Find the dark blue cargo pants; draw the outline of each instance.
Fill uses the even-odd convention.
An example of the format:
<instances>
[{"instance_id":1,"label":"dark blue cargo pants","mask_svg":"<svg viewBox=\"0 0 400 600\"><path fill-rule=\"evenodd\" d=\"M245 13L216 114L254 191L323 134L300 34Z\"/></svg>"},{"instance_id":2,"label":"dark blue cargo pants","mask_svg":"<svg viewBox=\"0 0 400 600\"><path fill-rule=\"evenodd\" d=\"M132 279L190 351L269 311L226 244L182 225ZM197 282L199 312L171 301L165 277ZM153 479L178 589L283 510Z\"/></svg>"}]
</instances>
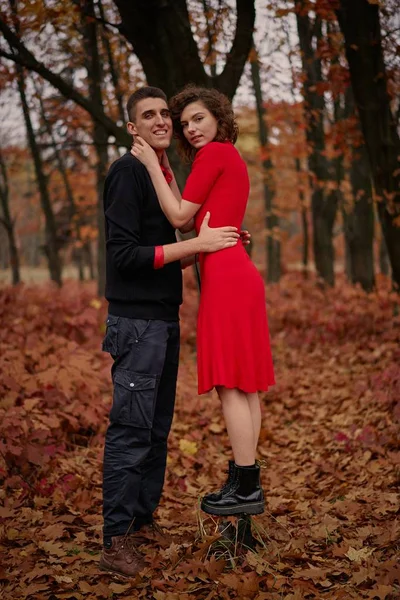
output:
<instances>
[{"instance_id":1,"label":"dark blue cargo pants","mask_svg":"<svg viewBox=\"0 0 400 600\"><path fill-rule=\"evenodd\" d=\"M167 454L167 441L173 417L179 356L179 323L170 321L133 319L108 315L107 327L102 349L111 354L114 360L112 368L113 402L109 417L110 422L106 433L103 472L103 512L104 522L103 535L105 539L139 529L143 524L152 522L152 515L159 503L164 482Z\"/></svg>"}]
</instances>

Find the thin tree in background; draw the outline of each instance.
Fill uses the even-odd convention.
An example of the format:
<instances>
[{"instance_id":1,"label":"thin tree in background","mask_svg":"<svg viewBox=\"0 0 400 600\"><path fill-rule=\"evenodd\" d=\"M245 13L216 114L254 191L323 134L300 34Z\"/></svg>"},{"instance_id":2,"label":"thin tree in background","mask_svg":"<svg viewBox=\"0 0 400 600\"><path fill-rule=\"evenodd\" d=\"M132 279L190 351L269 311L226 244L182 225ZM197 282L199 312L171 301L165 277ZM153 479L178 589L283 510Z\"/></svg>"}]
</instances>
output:
<instances>
[{"instance_id":1,"label":"thin tree in background","mask_svg":"<svg viewBox=\"0 0 400 600\"><path fill-rule=\"evenodd\" d=\"M64 227L71 241L76 240L77 246L74 250L75 261L77 264L79 280L84 281L83 258L84 250L80 234L79 217L73 190L69 178L64 154L59 149L55 135L55 124L51 122L46 112L42 92L39 88L37 80L34 80L35 91L38 101L41 121L45 131L50 141L49 146L52 152L52 158L61 177L66 197L67 205L64 218L66 221Z\"/></svg>"},{"instance_id":2,"label":"thin tree in background","mask_svg":"<svg viewBox=\"0 0 400 600\"><path fill-rule=\"evenodd\" d=\"M41 205L45 219L45 237L43 249L46 256L51 280L61 287L62 283L62 268L57 237L57 230L56 223L48 187L48 180L45 172L42 158L33 127L30 111L26 94L24 71L23 67L17 63L16 67L17 79L17 83L26 130L28 143L31 153L34 165L37 184L39 192ZM17 37L18 37L20 28L16 0L9 0L12 15L14 22Z\"/></svg>"},{"instance_id":3,"label":"thin tree in background","mask_svg":"<svg viewBox=\"0 0 400 600\"><path fill-rule=\"evenodd\" d=\"M396 117L392 114L387 86L387 79L382 46L382 39L379 10L379 5L365 0L332 0L345 41L346 56L348 61L355 102L359 116L368 153L376 195L378 196L378 213L392 269L392 277L395 288L400 290L400 141L396 126Z\"/></svg>"},{"instance_id":4,"label":"thin tree in background","mask_svg":"<svg viewBox=\"0 0 400 600\"><path fill-rule=\"evenodd\" d=\"M126 120L124 106L124 99L123 92L121 88L121 76L118 61L114 59L112 47L108 30L104 27L102 27L99 32L102 44L104 48L107 59L108 67L115 97L117 108L118 121L124 124ZM97 0L97 5L99 12L100 19L104 22L105 20L105 14L102 0ZM89 17L94 18L94 7L92 3L89 3L88 7L89 13Z\"/></svg>"},{"instance_id":5,"label":"thin tree in background","mask_svg":"<svg viewBox=\"0 0 400 600\"><path fill-rule=\"evenodd\" d=\"M45 240L43 245L43 249L48 262L49 271L51 280L61 287L62 283L62 268L59 250L56 221L53 209L48 186L48 178L45 172L43 161L33 126L28 103L25 90L25 81L22 67L17 64L17 80L26 129L28 143L32 156L35 169L36 180L39 192L41 205L45 219Z\"/></svg>"},{"instance_id":6,"label":"thin tree in background","mask_svg":"<svg viewBox=\"0 0 400 600\"><path fill-rule=\"evenodd\" d=\"M0 56L37 73L54 87L66 98L73 101L89 113L95 123L94 130L97 159L97 192L100 199L104 182L108 137L112 136L117 146L131 147L131 138L127 133L124 125L120 125L108 109L101 92L104 57L99 50L98 39L100 28L106 26L125 38L133 48L142 65L148 84L163 88L169 97L189 82L208 87L215 87L232 99L236 90L251 48L255 14L254 0L236 0L237 19L231 48L227 55L224 67L218 75L207 73L200 57L196 40L193 34L186 0L138 0L134 2L121 0L115 2L122 20L118 23L108 23L102 14L98 14L93 0L86 0L80 3L74 2L87 18L86 27L80 28L88 71L88 93L81 91L82 87L72 83L58 70L37 59L12 26L7 18L0 17L0 32L10 45L10 52L0 48ZM103 294L105 273L103 217L98 200L98 291ZM185 173L172 153L171 161L180 185L184 183Z\"/></svg>"},{"instance_id":7,"label":"thin tree in background","mask_svg":"<svg viewBox=\"0 0 400 600\"><path fill-rule=\"evenodd\" d=\"M9 256L9 260L12 276L12 284L17 285L20 281L20 264L15 232L15 220L11 216L9 204L10 194L10 189L6 162L4 156L2 149L0 147L0 204L2 211L2 215L0 218L0 223L6 230L8 240Z\"/></svg>"},{"instance_id":8,"label":"thin tree in background","mask_svg":"<svg viewBox=\"0 0 400 600\"><path fill-rule=\"evenodd\" d=\"M359 283L365 291L371 291L375 286L373 245L374 235L374 209L372 185L367 150L361 135L358 116L355 111L353 92L351 86L345 92L345 113L346 119L353 119L355 135L358 139L358 144L355 140L350 144L351 150L351 160L349 168L350 181L353 201L349 211L344 210L344 223L349 255L350 279L353 284Z\"/></svg>"},{"instance_id":9,"label":"thin tree in background","mask_svg":"<svg viewBox=\"0 0 400 600\"><path fill-rule=\"evenodd\" d=\"M305 106L305 116L307 124L307 139L309 146L309 168L312 175L312 191L311 206L313 229L313 241L314 259L317 272L323 281L332 287L335 281L334 266L333 228L336 217L338 205L338 194L331 188L332 178L331 166L326 156L324 121L325 102L323 94L319 89L319 85L322 81L322 62L316 48L322 37L322 18L317 14L312 22L308 13L309 7L307 0L295 0L296 16L304 78L303 91Z\"/></svg>"},{"instance_id":10,"label":"thin tree in background","mask_svg":"<svg viewBox=\"0 0 400 600\"><path fill-rule=\"evenodd\" d=\"M299 156L295 155L295 166L297 177L298 192L299 196L303 239L302 248L302 260L303 274L304 278L308 278L309 262L309 248L310 244L309 225L309 210L303 182L303 173L304 173ZM288 48L288 57L290 68L292 85L290 86L290 90L293 106L296 104L296 97L295 93L296 85L295 69L293 63L289 31L284 20L283 19L282 25L285 35Z\"/></svg>"},{"instance_id":11,"label":"thin tree in background","mask_svg":"<svg viewBox=\"0 0 400 600\"><path fill-rule=\"evenodd\" d=\"M334 156L333 162L336 179L337 192L342 213L345 248L345 269L348 279L354 284L359 283L365 291L371 291L375 286L373 245L374 233L374 211L372 195L372 188L367 155L360 128L358 116L355 109L352 90L347 67L343 64L344 60L343 38L336 22L334 14L326 23L327 33L324 57L333 105L333 121L330 128L331 148ZM350 192L346 193L346 179L350 185Z\"/></svg>"},{"instance_id":12,"label":"thin tree in background","mask_svg":"<svg viewBox=\"0 0 400 600\"><path fill-rule=\"evenodd\" d=\"M104 185L108 167L108 132L104 125L97 120L93 118L93 141L96 154L96 174L97 208L98 246L97 264L98 268L98 295L104 295L105 285L105 230L103 200ZM87 72L89 93L96 105L103 107L103 93L102 89L103 67L103 62L99 48L99 25L96 19L94 4L94 0L85 0L85 12L82 16L82 26L84 45L87 50L85 54L85 65Z\"/></svg>"},{"instance_id":13,"label":"thin tree in background","mask_svg":"<svg viewBox=\"0 0 400 600\"><path fill-rule=\"evenodd\" d=\"M250 59L251 73L252 81L256 102L256 107L258 123L258 131L262 157L263 185L265 208L265 220L267 236L266 241L267 273L267 281L271 283L278 282L281 276L281 245L279 231L279 218L276 213L274 203L275 191L275 187L273 175L273 167L269 147L269 140L266 110L262 91L259 58L256 50L254 46Z\"/></svg>"}]
</instances>

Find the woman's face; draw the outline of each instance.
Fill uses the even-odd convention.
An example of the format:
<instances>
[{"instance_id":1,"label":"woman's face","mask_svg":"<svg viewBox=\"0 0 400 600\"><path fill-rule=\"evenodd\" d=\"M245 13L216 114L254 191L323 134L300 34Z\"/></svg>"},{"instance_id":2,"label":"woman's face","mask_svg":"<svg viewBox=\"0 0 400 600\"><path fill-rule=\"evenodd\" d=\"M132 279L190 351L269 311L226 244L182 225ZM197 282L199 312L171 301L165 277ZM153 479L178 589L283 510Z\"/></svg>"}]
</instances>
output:
<instances>
[{"instance_id":1,"label":"woman's face","mask_svg":"<svg viewBox=\"0 0 400 600\"><path fill-rule=\"evenodd\" d=\"M207 109L201 101L196 101L186 106L182 112L181 117L181 124L184 136L191 145L198 150L210 142L213 141L217 134L218 129L217 125L217 121L213 114Z\"/></svg>"}]
</instances>

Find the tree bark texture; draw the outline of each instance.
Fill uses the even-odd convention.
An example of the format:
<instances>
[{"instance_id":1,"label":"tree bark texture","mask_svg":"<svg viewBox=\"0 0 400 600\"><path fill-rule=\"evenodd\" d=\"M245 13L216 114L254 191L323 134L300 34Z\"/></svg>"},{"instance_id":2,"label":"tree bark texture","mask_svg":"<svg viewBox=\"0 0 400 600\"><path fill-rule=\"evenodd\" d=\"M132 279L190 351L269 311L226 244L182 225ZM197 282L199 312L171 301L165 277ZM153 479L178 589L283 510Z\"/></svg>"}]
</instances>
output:
<instances>
[{"instance_id":1,"label":"tree bark texture","mask_svg":"<svg viewBox=\"0 0 400 600\"><path fill-rule=\"evenodd\" d=\"M31 151L39 193L41 205L45 220L45 241L43 249L47 259L49 269L50 277L60 288L62 285L62 266L59 252L56 223L48 187L48 183L39 147L36 140L25 90L24 70L22 66L18 64L16 66L18 91L20 95L21 103L27 134L28 143ZM9 0L16 31L15 36L19 43L19 24L16 0Z\"/></svg>"},{"instance_id":2,"label":"tree bark texture","mask_svg":"<svg viewBox=\"0 0 400 600\"><path fill-rule=\"evenodd\" d=\"M45 219L45 239L44 250L48 263L50 277L60 288L62 284L62 280L61 276L62 270L61 260L59 254L57 235L57 227L49 192L47 177L45 173L42 159L31 120L29 108L26 96L23 71L22 67L17 64L18 82L18 86L27 134L28 142L32 155L35 171L36 179L39 191L41 205Z\"/></svg>"},{"instance_id":3,"label":"tree bark texture","mask_svg":"<svg viewBox=\"0 0 400 600\"><path fill-rule=\"evenodd\" d=\"M112 83L114 88L115 96L118 112L118 119L123 125L126 120L123 100L123 96L120 85L120 77L118 65L114 59L111 46L108 35L104 27L101 34L102 43L107 56L108 64ZM97 5L99 10L100 18L104 20L105 16L103 7L102 0L98 0Z\"/></svg>"},{"instance_id":4,"label":"tree bark texture","mask_svg":"<svg viewBox=\"0 0 400 600\"><path fill-rule=\"evenodd\" d=\"M251 61L251 68L252 80L256 101L256 106L258 121L259 140L263 153L267 153L262 162L265 211L265 220L267 233L266 242L267 274L267 281L271 283L279 281L281 276L281 244L278 236L279 220L274 209L275 186L273 178L273 167L271 159L268 152L269 138L266 120L266 112L263 100L261 84L260 70L257 53L254 50L254 56Z\"/></svg>"},{"instance_id":5,"label":"tree bark texture","mask_svg":"<svg viewBox=\"0 0 400 600\"><path fill-rule=\"evenodd\" d=\"M20 281L20 265L18 249L16 244L15 227L15 220L12 219L9 207L9 187L7 167L2 153L0 149L0 202L3 216L0 218L0 222L4 227L7 233L9 253L9 261L11 269L12 279L12 284L17 285Z\"/></svg>"},{"instance_id":6,"label":"tree bark texture","mask_svg":"<svg viewBox=\"0 0 400 600\"><path fill-rule=\"evenodd\" d=\"M353 205L350 212L343 211L345 230L345 234L347 238L349 252L351 281L355 284L359 283L365 291L371 291L375 286L373 248L374 226L374 219L372 189L369 171L369 165L365 147L361 147L353 159L350 169L350 178L353 196Z\"/></svg>"},{"instance_id":7,"label":"tree bark texture","mask_svg":"<svg viewBox=\"0 0 400 600\"><path fill-rule=\"evenodd\" d=\"M398 223L400 212L400 140L396 127L395 119L391 112L389 95L388 95L379 16L379 5L371 4L366 0L340 0L339 7L336 11L340 27L345 39L346 56L348 61L354 97L362 128L370 163L375 191L379 197L378 212L391 264L394 287L400 291L400 228Z\"/></svg>"},{"instance_id":8,"label":"tree bark texture","mask_svg":"<svg viewBox=\"0 0 400 600\"><path fill-rule=\"evenodd\" d=\"M313 47L313 37L320 38L322 24L319 18L312 24L309 18L307 5L304 0L295 0L297 25L301 51L303 71L306 77L303 88L307 129L306 135L309 148L308 164L313 177L312 184L313 188L311 202L311 206L313 230L313 247L314 259L318 275L329 285L333 286L335 281L334 270L333 228L336 217L338 204L338 193L328 190L328 182L332 180L329 163L324 154L325 148L325 136L323 124L324 108L324 96L317 91L317 84L322 81L322 74L321 61Z\"/></svg>"},{"instance_id":9,"label":"tree bark texture","mask_svg":"<svg viewBox=\"0 0 400 600\"><path fill-rule=\"evenodd\" d=\"M370 292L375 286L373 243L374 237L374 214L373 195L369 161L365 144L353 149L349 175L352 190L353 202L350 210L344 206L342 211L343 215L346 241L346 246L348 253L348 262L350 281L355 284L359 283L365 291ZM345 118L353 117L359 120L355 108L352 88L350 86L345 92Z\"/></svg>"},{"instance_id":10,"label":"tree bark texture","mask_svg":"<svg viewBox=\"0 0 400 600\"><path fill-rule=\"evenodd\" d=\"M131 44L143 67L149 85L161 87L169 97L190 82L207 87L215 87L232 99L238 85L251 48L255 17L255 0L236 0L237 14L237 25L232 47L228 55L225 67L221 74L214 77L207 74L199 57L197 45L192 34L186 0L114 0L120 14L122 23L120 28L121 32Z\"/></svg>"},{"instance_id":11,"label":"tree bark texture","mask_svg":"<svg viewBox=\"0 0 400 600\"><path fill-rule=\"evenodd\" d=\"M299 189L299 195L301 215L301 221L303 238L302 251L302 256L303 276L306 280L308 277L309 253L309 228L308 209L306 203L305 193L301 184L301 179L302 168L300 159L297 156L295 160L295 165ZM296 104L297 101L295 93L295 69L292 57L292 50L290 34L288 29L283 22L283 28L285 35L287 45L289 49L288 56L291 71L292 79L291 95L293 104Z\"/></svg>"},{"instance_id":12,"label":"tree bark texture","mask_svg":"<svg viewBox=\"0 0 400 600\"><path fill-rule=\"evenodd\" d=\"M379 267L380 273L386 276L390 276L390 264L386 244L384 236L382 235L380 240L379 249Z\"/></svg>"},{"instance_id":13,"label":"tree bark texture","mask_svg":"<svg viewBox=\"0 0 400 600\"><path fill-rule=\"evenodd\" d=\"M98 280L98 295L104 296L105 288L106 266L105 251L105 227L103 201L104 184L107 172L108 162L108 150L107 146L108 138L108 132L102 123L93 118L93 138L96 155L96 176L98 243L97 258ZM89 51L86 57L86 67L88 75L89 91L91 97L96 105L103 107L102 79L103 71L101 58L98 45L99 37L98 24L95 18L94 5L94 0L85 0L85 6L88 17L84 16L83 33L85 39L85 43Z\"/></svg>"},{"instance_id":14,"label":"tree bark texture","mask_svg":"<svg viewBox=\"0 0 400 600\"><path fill-rule=\"evenodd\" d=\"M77 212L73 191L69 179L63 155L58 148L54 134L53 126L47 117L43 101L41 97L40 90L35 85L36 94L39 100L41 116L46 131L51 141L52 150L54 154L55 162L60 173L64 186L68 204L68 211L66 216L68 220L63 225L67 241L73 241L72 229L75 231L76 240L81 243L80 226L79 222L75 219ZM74 255L78 270L78 276L80 281L84 281L83 260L83 251L82 246L74 248Z\"/></svg>"}]
</instances>

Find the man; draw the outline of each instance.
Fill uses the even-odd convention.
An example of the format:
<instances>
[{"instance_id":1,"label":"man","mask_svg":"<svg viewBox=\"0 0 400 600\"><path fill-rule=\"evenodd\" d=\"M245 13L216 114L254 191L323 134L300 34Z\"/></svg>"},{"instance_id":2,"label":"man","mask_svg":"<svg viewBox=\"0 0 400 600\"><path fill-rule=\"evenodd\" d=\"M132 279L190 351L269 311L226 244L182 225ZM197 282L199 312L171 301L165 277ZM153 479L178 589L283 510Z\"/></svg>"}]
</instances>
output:
<instances>
[{"instance_id":1,"label":"man","mask_svg":"<svg viewBox=\"0 0 400 600\"><path fill-rule=\"evenodd\" d=\"M104 545L99 568L132 577L144 566L143 557L137 548L139 538L154 531L153 514L159 502L163 486L167 454L167 440L173 416L179 355L179 309L182 299L181 261L201 252L213 252L236 245L239 235L234 227L208 228L209 213L205 218L197 238L176 242L175 231L162 212L147 170L131 153L127 153L111 165L105 182L104 205L106 228L106 297L110 305L103 349L112 355L113 403L105 442L103 491ZM127 107L129 120L127 127L130 134L139 135L154 148L161 162L172 138L172 124L165 95L159 88L145 87L130 96ZM178 193L173 174L166 171L172 189Z\"/></svg>"}]
</instances>

